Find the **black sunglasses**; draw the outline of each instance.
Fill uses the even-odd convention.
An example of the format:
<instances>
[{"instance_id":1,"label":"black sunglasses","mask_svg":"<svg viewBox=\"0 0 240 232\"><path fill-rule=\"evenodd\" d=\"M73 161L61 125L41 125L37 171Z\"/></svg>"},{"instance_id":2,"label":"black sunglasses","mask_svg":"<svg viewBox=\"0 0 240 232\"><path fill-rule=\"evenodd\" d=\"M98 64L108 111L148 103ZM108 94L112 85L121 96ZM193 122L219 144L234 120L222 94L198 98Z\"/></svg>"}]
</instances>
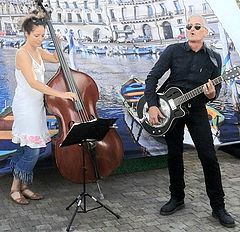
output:
<instances>
[{"instance_id":1,"label":"black sunglasses","mask_svg":"<svg viewBox=\"0 0 240 232\"><path fill-rule=\"evenodd\" d=\"M200 30L203 26L202 25L198 25L197 23L197 25L187 24L186 27L187 30L191 30L193 26L196 30Z\"/></svg>"},{"instance_id":2,"label":"black sunglasses","mask_svg":"<svg viewBox=\"0 0 240 232\"><path fill-rule=\"evenodd\" d=\"M38 26L39 25L46 25L46 19L44 18L40 18L32 17L31 20L32 21L34 25Z\"/></svg>"}]
</instances>

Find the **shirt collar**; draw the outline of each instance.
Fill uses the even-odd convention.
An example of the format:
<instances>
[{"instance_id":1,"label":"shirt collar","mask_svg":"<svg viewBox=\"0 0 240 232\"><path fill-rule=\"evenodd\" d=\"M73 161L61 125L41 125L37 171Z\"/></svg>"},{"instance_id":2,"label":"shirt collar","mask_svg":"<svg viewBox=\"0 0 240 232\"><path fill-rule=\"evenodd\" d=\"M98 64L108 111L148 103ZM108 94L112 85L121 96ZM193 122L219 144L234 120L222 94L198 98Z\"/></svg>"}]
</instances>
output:
<instances>
[{"instance_id":1,"label":"shirt collar","mask_svg":"<svg viewBox=\"0 0 240 232\"><path fill-rule=\"evenodd\" d=\"M192 50L188 43L189 42L185 42L184 46L186 51L191 51ZM204 42L203 45L201 49L199 50L204 50L202 51L207 52L206 46Z\"/></svg>"}]
</instances>

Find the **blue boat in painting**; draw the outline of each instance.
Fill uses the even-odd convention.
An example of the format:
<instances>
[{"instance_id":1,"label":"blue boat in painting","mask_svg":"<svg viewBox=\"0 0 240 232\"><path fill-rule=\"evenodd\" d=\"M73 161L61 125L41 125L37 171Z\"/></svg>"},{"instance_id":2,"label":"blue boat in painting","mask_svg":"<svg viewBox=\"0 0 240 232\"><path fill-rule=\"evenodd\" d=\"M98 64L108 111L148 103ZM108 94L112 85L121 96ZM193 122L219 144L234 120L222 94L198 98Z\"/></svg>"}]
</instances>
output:
<instances>
[{"instance_id":1,"label":"blue boat in painting","mask_svg":"<svg viewBox=\"0 0 240 232\"><path fill-rule=\"evenodd\" d=\"M124 47L119 46L118 49L118 54L121 55L132 55L136 54L135 49L136 48Z\"/></svg>"},{"instance_id":2,"label":"blue boat in painting","mask_svg":"<svg viewBox=\"0 0 240 232\"><path fill-rule=\"evenodd\" d=\"M138 55L140 55L151 54L152 52L152 51L151 47L138 47L135 49L135 53Z\"/></svg>"},{"instance_id":3,"label":"blue boat in painting","mask_svg":"<svg viewBox=\"0 0 240 232\"><path fill-rule=\"evenodd\" d=\"M92 52L93 54L102 55L106 55L106 53L108 49L107 47L94 47Z\"/></svg>"},{"instance_id":4,"label":"blue boat in painting","mask_svg":"<svg viewBox=\"0 0 240 232\"><path fill-rule=\"evenodd\" d=\"M131 78L121 86L120 92L120 96L123 102L124 108L124 119L132 135L137 143L143 147L150 156L167 155L167 149L166 144L163 137L153 137L148 134L142 127L136 111L137 103L144 93L145 85L144 81L142 81L137 78Z\"/></svg>"},{"instance_id":5,"label":"blue boat in painting","mask_svg":"<svg viewBox=\"0 0 240 232\"><path fill-rule=\"evenodd\" d=\"M139 99L143 96L145 87L145 83L142 81L136 78L132 78L122 85L120 92L121 95L127 103L131 106L136 106L137 103Z\"/></svg>"}]
</instances>

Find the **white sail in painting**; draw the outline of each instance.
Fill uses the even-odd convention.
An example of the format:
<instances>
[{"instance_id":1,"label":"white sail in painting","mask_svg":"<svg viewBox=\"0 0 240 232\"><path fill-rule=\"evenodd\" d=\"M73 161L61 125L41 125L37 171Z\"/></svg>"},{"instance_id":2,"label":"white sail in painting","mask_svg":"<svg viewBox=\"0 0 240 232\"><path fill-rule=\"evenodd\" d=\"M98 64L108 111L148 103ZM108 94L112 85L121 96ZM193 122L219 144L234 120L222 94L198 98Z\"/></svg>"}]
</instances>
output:
<instances>
[{"instance_id":1,"label":"white sail in painting","mask_svg":"<svg viewBox=\"0 0 240 232\"><path fill-rule=\"evenodd\" d=\"M223 27L233 42L237 51L239 55L240 53L240 39L239 41L240 35L240 30L238 29L240 20L240 10L236 2L236 0L211 0L207 0L208 3L214 12L214 13L218 18Z\"/></svg>"},{"instance_id":2,"label":"white sail in painting","mask_svg":"<svg viewBox=\"0 0 240 232\"><path fill-rule=\"evenodd\" d=\"M227 39L227 33L234 45L238 53L240 52L240 44L239 40L240 36L240 31L235 29L238 27L238 23L240 20L240 11L238 5L237 5L235 0L230 0L226 1L222 0L216 1L212 0L208 0L208 2L210 6L219 20L219 29L220 39L223 46L222 48L223 64L223 71L227 70L232 68L231 56L230 45L232 45ZM231 94L233 106L236 111L239 111L239 93L237 89L236 82L233 78L229 83L228 82L231 92ZM228 16L226 18L226 12Z\"/></svg>"},{"instance_id":3,"label":"white sail in painting","mask_svg":"<svg viewBox=\"0 0 240 232\"><path fill-rule=\"evenodd\" d=\"M70 61L69 67L75 70L76 70L75 57L75 48L74 37L73 32L70 28L68 32L68 30L66 30L65 34L68 45L69 63Z\"/></svg>"}]
</instances>

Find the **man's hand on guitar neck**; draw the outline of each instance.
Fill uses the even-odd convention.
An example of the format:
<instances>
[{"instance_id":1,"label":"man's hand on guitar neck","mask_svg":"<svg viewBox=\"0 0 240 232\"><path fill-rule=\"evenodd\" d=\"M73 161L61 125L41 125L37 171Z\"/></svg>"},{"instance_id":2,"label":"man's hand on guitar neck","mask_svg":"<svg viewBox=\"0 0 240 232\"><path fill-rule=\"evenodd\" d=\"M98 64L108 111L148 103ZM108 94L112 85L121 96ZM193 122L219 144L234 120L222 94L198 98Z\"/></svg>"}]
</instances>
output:
<instances>
[{"instance_id":1,"label":"man's hand on guitar neck","mask_svg":"<svg viewBox=\"0 0 240 232\"><path fill-rule=\"evenodd\" d=\"M215 88L211 80L209 78L207 83L203 85L203 91L205 95L208 99L213 99L215 97L216 93Z\"/></svg>"},{"instance_id":2,"label":"man's hand on guitar neck","mask_svg":"<svg viewBox=\"0 0 240 232\"><path fill-rule=\"evenodd\" d=\"M160 120L165 118L166 117L163 112L161 112L159 108L156 106L151 106L148 111L149 117L149 123L152 125L156 125L160 124Z\"/></svg>"}]
</instances>

